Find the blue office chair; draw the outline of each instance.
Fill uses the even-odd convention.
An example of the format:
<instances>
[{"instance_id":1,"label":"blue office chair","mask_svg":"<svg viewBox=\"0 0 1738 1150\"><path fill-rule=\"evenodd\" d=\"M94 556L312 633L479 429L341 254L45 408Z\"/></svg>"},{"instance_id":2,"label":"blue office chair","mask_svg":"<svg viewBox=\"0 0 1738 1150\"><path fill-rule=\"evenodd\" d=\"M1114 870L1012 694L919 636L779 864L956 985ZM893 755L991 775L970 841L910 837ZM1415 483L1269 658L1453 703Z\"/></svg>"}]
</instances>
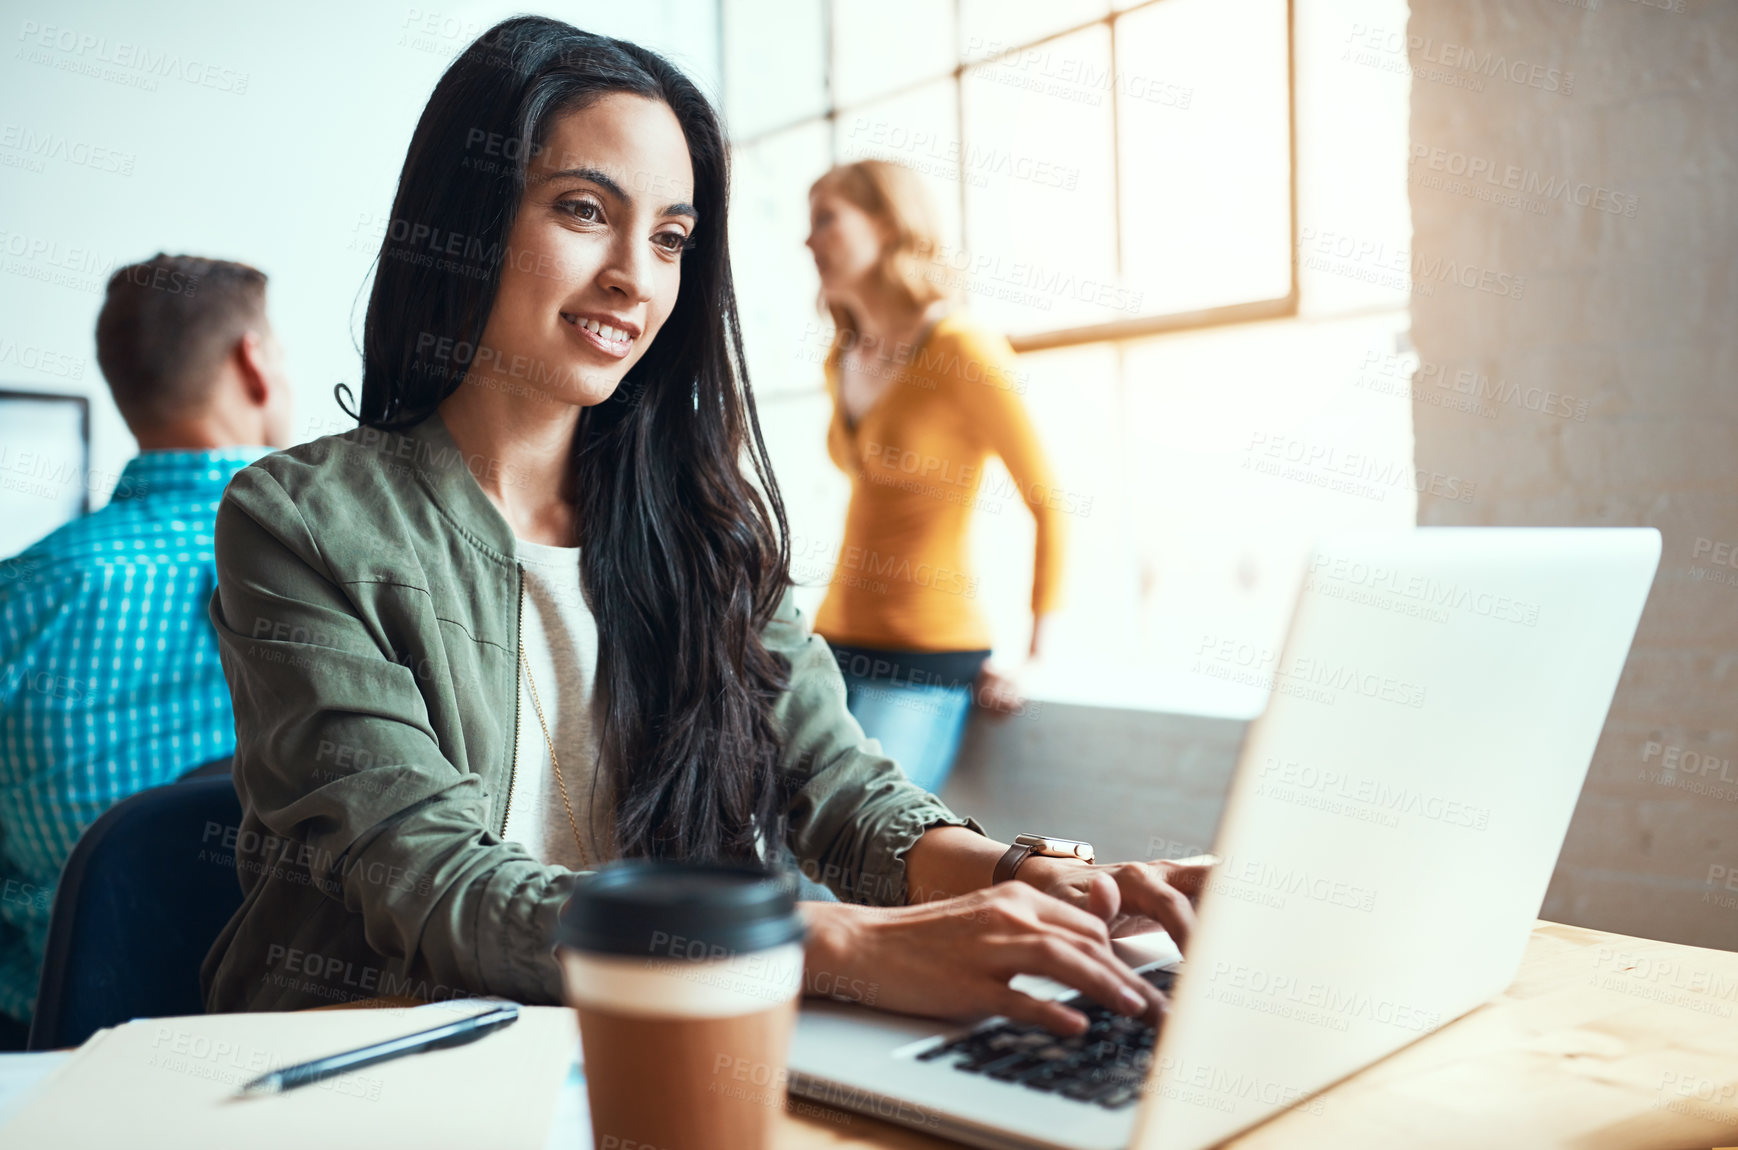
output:
<instances>
[{"instance_id":1,"label":"blue office chair","mask_svg":"<svg viewBox=\"0 0 1738 1150\"><path fill-rule=\"evenodd\" d=\"M198 970L214 939L242 901L232 853L222 840L240 823L241 809L224 759L194 771L177 782L136 793L105 812L77 841L56 889L37 1000L26 1048L33 1051L79 1046L96 1030L137 1018L204 1013Z\"/></svg>"}]
</instances>

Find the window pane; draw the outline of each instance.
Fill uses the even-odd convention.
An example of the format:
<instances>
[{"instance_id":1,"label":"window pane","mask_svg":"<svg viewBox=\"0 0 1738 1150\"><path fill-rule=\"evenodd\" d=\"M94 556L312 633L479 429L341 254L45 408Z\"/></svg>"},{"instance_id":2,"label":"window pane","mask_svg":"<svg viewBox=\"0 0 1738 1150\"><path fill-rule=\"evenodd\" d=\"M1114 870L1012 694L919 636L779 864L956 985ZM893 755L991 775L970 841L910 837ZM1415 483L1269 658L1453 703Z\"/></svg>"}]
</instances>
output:
<instances>
[{"instance_id":1,"label":"window pane","mask_svg":"<svg viewBox=\"0 0 1738 1150\"><path fill-rule=\"evenodd\" d=\"M1132 299L1116 284L1111 101L1102 85L1110 71L1108 27L1100 25L1047 43L1053 61L1066 62L1073 80L1033 88L1023 72L996 63L969 68L962 85L965 129L961 161L967 209L965 251L950 253L950 266L961 275L966 300L979 315L1010 333L1028 333L1129 318Z\"/></svg>"},{"instance_id":2,"label":"window pane","mask_svg":"<svg viewBox=\"0 0 1738 1150\"><path fill-rule=\"evenodd\" d=\"M743 137L823 113L826 107L826 53L824 9L819 3L790 4L787 0L723 0L723 47L725 62L725 106L732 135Z\"/></svg>"},{"instance_id":3,"label":"window pane","mask_svg":"<svg viewBox=\"0 0 1738 1150\"><path fill-rule=\"evenodd\" d=\"M835 122L835 153L841 163L874 157L900 163L918 172L936 202L945 242L956 251L961 237L960 208L961 151L958 140L957 90L955 82L948 78L840 115Z\"/></svg>"},{"instance_id":4,"label":"window pane","mask_svg":"<svg viewBox=\"0 0 1738 1150\"><path fill-rule=\"evenodd\" d=\"M832 0L834 104L846 107L925 79L950 73L955 65L955 37L953 0Z\"/></svg>"},{"instance_id":5,"label":"window pane","mask_svg":"<svg viewBox=\"0 0 1738 1150\"><path fill-rule=\"evenodd\" d=\"M1385 30L1405 28L1407 0L1344 0L1331 12L1298 12L1294 50L1300 63L1298 118L1298 206L1297 260L1301 313L1318 315L1375 307L1406 307L1412 295L1411 258L1437 255L1428 248L1415 252L1411 208L1408 196L1411 73L1403 34L1390 40ZM1348 43L1361 27L1377 34L1385 50L1375 52ZM1420 283L1421 294L1436 286Z\"/></svg>"},{"instance_id":6,"label":"window pane","mask_svg":"<svg viewBox=\"0 0 1738 1150\"><path fill-rule=\"evenodd\" d=\"M1108 13L1108 0L960 0L961 58L971 62L1026 46L1044 37L1082 24ZM1044 49L1040 44L1022 60L1034 60Z\"/></svg>"},{"instance_id":7,"label":"window pane","mask_svg":"<svg viewBox=\"0 0 1738 1150\"><path fill-rule=\"evenodd\" d=\"M830 166L825 122L817 120L733 150L730 223L732 263L751 381L762 396L793 390L819 390L822 386L821 364L830 338L830 324L816 312L818 281L812 260L803 242L808 233L808 186Z\"/></svg>"},{"instance_id":8,"label":"window pane","mask_svg":"<svg viewBox=\"0 0 1738 1150\"><path fill-rule=\"evenodd\" d=\"M1408 321L1404 310L1387 314L1311 323L1288 321L1205 330L1124 342L1123 398L1120 425L1129 466L1126 478L1134 547L1139 550L1141 604L1128 623L1158 692L1147 706L1228 714L1258 712L1265 693L1259 686L1239 685L1232 668L1202 658L1210 636L1276 651L1283 639L1304 557L1313 535L1340 528L1403 528L1414 523L1416 497L1411 484L1411 402L1365 385L1407 379L1404 368L1384 376L1364 364L1387 361ZM1345 477L1318 463L1292 467L1283 458L1297 446L1365 459L1396 483L1335 483ZM1270 466L1274 444L1280 445L1281 465Z\"/></svg>"},{"instance_id":9,"label":"window pane","mask_svg":"<svg viewBox=\"0 0 1738 1150\"><path fill-rule=\"evenodd\" d=\"M1118 20L1116 80L1124 273L1127 284L1141 294L1143 311L1163 313L1283 296L1290 285L1290 181L1285 0L1166 0Z\"/></svg>"}]
</instances>

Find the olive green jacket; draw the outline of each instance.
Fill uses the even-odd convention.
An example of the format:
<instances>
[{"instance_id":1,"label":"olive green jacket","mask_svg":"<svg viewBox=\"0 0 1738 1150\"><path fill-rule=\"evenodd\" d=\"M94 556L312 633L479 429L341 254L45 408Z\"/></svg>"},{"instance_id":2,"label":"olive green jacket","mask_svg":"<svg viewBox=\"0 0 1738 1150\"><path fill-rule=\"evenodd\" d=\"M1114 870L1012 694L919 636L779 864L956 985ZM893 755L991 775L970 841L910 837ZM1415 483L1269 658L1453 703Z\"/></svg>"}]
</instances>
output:
<instances>
[{"instance_id":1,"label":"olive green jacket","mask_svg":"<svg viewBox=\"0 0 1738 1150\"><path fill-rule=\"evenodd\" d=\"M527 1002L560 1001L560 976L551 948L558 911L571 889L575 872L541 863L503 835L515 757L520 580L512 531L474 479L495 465L461 453L438 415L403 434L360 429L270 455L235 475L215 523L218 585L210 610L233 699L237 731L234 778L244 814L239 827L205 828L209 858L236 868L244 900L209 952L200 972L208 1010L292 1009L368 996L496 994ZM787 596L763 639L792 664L791 686L776 705L783 771L794 778L787 845L806 873L849 902L899 905L906 897L903 854L930 825L977 826L909 782L848 715L837 665Z\"/></svg>"}]
</instances>

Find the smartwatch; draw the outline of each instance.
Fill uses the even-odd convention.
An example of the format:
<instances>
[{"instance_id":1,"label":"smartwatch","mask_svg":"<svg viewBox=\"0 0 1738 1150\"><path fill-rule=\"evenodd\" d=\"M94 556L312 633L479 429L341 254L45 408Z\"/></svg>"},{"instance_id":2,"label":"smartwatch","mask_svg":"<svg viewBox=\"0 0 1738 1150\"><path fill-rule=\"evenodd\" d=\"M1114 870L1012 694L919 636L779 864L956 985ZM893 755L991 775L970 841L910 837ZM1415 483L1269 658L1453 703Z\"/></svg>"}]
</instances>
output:
<instances>
[{"instance_id":1,"label":"smartwatch","mask_svg":"<svg viewBox=\"0 0 1738 1150\"><path fill-rule=\"evenodd\" d=\"M1015 837L1013 844L997 863L993 872L993 885L1011 880L1022 863L1033 855L1070 858L1092 863L1095 857L1093 847L1087 842L1045 835L1022 833Z\"/></svg>"}]
</instances>

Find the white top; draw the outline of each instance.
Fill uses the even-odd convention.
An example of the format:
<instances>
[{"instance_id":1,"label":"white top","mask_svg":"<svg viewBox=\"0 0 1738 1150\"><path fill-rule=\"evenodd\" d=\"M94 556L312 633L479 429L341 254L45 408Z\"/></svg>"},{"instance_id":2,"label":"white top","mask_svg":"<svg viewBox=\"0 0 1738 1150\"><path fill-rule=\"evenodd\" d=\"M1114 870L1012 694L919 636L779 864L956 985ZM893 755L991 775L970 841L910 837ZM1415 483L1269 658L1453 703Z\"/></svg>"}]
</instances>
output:
<instances>
[{"instance_id":1,"label":"white top","mask_svg":"<svg viewBox=\"0 0 1738 1150\"><path fill-rule=\"evenodd\" d=\"M590 869L613 855L613 802L607 777L597 770L598 746L594 705L598 642L595 619L583 593L579 568L580 549L556 547L517 540L518 559L523 569L523 614L520 641L528 662L588 858L581 859L522 665L518 670L519 716L514 773L504 838L521 843L537 860L574 869Z\"/></svg>"}]
</instances>

